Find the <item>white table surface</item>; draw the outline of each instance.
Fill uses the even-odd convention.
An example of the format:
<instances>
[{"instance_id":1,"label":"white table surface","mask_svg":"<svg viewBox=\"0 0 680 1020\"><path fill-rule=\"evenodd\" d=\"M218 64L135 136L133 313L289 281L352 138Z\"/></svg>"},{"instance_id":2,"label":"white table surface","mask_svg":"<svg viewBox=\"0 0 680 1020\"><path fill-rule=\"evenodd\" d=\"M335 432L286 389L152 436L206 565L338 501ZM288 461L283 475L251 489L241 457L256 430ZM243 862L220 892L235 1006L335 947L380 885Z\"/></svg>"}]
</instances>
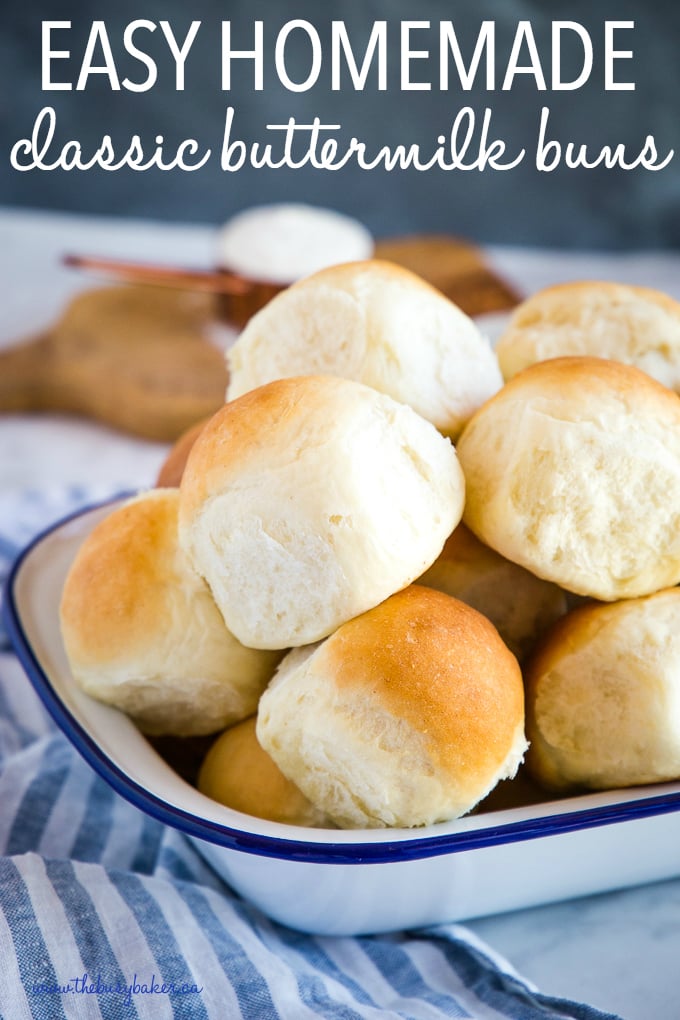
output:
<instances>
[{"instance_id":1,"label":"white table surface","mask_svg":"<svg viewBox=\"0 0 680 1020\"><path fill-rule=\"evenodd\" d=\"M470 927L543 991L589 1003L631 1020L676 1020L680 1015L680 879L469 922ZM2 283L2 315L0 319L0 348L17 342L49 324L72 294L99 281L59 265L60 256L67 251L176 262L189 266L211 265L216 234L213 229L27 212L0 209L0 279ZM81 484L109 484L127 489L151 485L168 448L161 444L144 442L85 421L56 416L0 415L0 490ZM495 248L488 255L497 268L524 293L561 281L590 278L608 279L657 287L680 299L680 254L600 255Z\"/></svg>"}]
</instances>

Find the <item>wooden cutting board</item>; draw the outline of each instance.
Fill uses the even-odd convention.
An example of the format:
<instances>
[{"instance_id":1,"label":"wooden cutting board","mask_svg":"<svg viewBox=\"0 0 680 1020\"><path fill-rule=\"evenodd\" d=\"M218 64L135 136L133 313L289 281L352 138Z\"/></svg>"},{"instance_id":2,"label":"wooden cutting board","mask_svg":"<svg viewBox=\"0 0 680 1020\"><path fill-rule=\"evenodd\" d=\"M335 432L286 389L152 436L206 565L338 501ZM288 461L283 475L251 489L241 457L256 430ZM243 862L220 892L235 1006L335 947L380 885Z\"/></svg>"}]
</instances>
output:
<instances>
[{"instance_id":1,"label":"wooden cutting board","mask_svg":"<svg viewBox=\"0 0 680 1020\"><path fill-rule=\"evenodd\" d=\"M196 422L209 416L223 404L227 385L227 371L223 353L208 337L218 318L217 296L146 285L123 285L88 290L73 300L53 327L0 353L0 412L56 411L83 415L144 438L172 443ZM379 242L375 255L407 267L433 284L471 315L508 309L517 304L518 296L486 266L482 254L472 245L448 237L413 237Z\"/></svg>"},{"instance_id":2,"label":"wooden cutting board","mask_svg":"<svg viewBox=\"0 0 680 1020\"><path fill-rule=\"evenodd\" d=\"M214 412L224 401L228 376L223 354L207 335L215 316L213 296L148 286L118 286L87 291L73 300L51 330L0 353L0 412L54 411L81 414L147 439L171 442L196 421Z\"/></svg>"},{"instance_id":3,"label":"wooden cutting board","mask_svg":"<svg viewBox=\"0 0 680 1020\"><path fill-rule=\"evenodd\" d=\"M437 288L469 315L474 317L496 312L509 311L517 305L521 299L519 294L489 266L482 251L474 245L462 240L446 236L411 236L380 241L375 246L375 257L392 261L417 274Z\"/></svg>"}]
</instances>

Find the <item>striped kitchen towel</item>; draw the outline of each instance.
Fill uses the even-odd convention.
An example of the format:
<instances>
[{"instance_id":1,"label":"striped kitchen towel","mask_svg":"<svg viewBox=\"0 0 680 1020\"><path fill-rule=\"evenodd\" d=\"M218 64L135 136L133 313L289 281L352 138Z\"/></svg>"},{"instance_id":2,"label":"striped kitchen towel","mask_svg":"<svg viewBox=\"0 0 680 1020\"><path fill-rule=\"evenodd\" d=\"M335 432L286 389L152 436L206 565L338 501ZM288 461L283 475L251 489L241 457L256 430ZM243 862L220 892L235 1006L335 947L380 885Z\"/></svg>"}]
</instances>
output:
<instances>
[{"instance_id":1,"label":"striped kitchen towel","mask_svg":"<svg viewBox=\"0 0 680 1020\"><path fill-rule=\"evenodd\" d=\"M609 1016L591 1007L542 995L464 927L456 924L374 937L312 937L277 925L229 890L179 832L165 827L121 798L83 761L47 715L7 643L0 651L0 855L0 1016L6 1020L61 1018L230 1020L234 1018L372 1020L388 1017L424 1020L448 1017L591 1020ZM0 496L0 557L4 569L33 532L82 503L91 503L112 493L75 490Z\"/></svg>"}]
</instances>

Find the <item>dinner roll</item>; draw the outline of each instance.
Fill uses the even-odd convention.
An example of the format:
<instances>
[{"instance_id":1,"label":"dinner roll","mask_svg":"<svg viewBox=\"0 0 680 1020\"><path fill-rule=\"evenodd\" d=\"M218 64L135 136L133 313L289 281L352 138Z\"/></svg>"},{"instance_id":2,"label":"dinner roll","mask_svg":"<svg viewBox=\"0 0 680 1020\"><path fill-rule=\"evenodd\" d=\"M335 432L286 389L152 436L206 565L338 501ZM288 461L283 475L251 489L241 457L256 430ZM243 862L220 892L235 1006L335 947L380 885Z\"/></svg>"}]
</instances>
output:
<instances>
[{"instance_id":1,"label":"dinner roll","mask_svg":"<svg viewBox=\"0 0 680 1020\"><path fill-rule=\"evenodd\" d=\"M244 648L228 631L204 581L195 573L177 542L178 489L157 489L132 499L105 517L84 541L67 576L61 602L61 625L65 649L75 679L88 695L126 711L147 734L200 735L214 732L255 712L259 696L276 667L278 655Z\"/></svg>"},{"instance_id":2,"label":"dinner roll","mask_svg":"<svg viewBox=\"0 0 680 1020\"><path fill-rule=\"evenodd\" d=\"M502 779L514 775L525 751L523 689L519 665L487 618L463 603L437 591L415 584L343 626L321 644L288 653L261 699L257 722L257 738L282 771L321 810L342 827L419 826L464 815Z\"/></svg>"},{"instance_id":3,"label":"dinner roll","mask_svg":"<svg viewBox=\"0 0 680 1020\"><path fill-rule=\"evenodd\" d=\"M606 282L591 281L565 284L541 290L517 307L496 347L496 351L505 380L533 363L561 356L584 355L598 356L634 365L677 392L680 388L680 304L665 294L653 289Z\"/></svg>"},{"instance_id":4,"label":"dinner roll","mask_svg":"<svg viewBox=\"0 0 680 1020\"><path fill-rule=\"evenodd\" d=\"M472 412L501 386L502 380L495 354L472 320L439 292L409 271L378 259L333 266L304 279L281 293L252 318L228 354L230 381L227 392L229 400L276 378L310 374L330 374L358 380L410 406L445 434L455 438Z\"/></svg>"},{"instance_id":5,"label":"dinner roll","mask_svg":"<svg viewBox=\"0 0 680 1020\"><path fill-rule=\"evenodd\" d=\"M526 672L527 730L532 745L526 762L533 776L546 787L560 791L579 786L600 789L651 783L680 778L680 589L673 587L648 596L608 605L592 603L574 610L556 624Z\"/></svg>"},{"instance_id":6,"label":"dinner roll","mask_svg":"<svg viewBox=\"0 0 680 1020\"><path fill-rule=\"evenodd\" d=\"M163 488L179 486L189 453L202 429L210 418L204 418L195 423L191 427L184 431L172 445L160 467L155 482L156 486Z\"/></svg>"},{"instance_id":7,"label":"dinner roll","mask_svg":"<svg viewBox=\"0 0 680 1020\"><path fill-rule=\"evenodd\" d=\"M253 716L224 731L211 746L202 764L198 778L198 789L208 797L238 811L268 820L296 825L317 827L332 824L307 799L295 785L282 774L272 759L260 746L255 733L256 718Z\"/></svg>"},{"instance_id":8,"label":"dinner roll","mask_svg":"<svg viewBox=\"0 0 680 1020\"><path fill-rule=\"evenodd\" d=\"M334 377L305 377L275 381L225 405L205 427L190 453L180 487L180 539L195 566L208 583L230 629L244 644L258 648L286 648L318 641L352 617L368 609L415 579L432 563L461 516L464 499L464 481L452 443L408 407L359 383Z\"/></svg>"},{"instance_id":9,"label":"dinner roll","mask_svg":"<svg viewBox=\"0 0 680 1020\"><path fill-rule=\"evenodd\" d=\"M567 358L537 363L516 376L472 418L456 447L468 484L465 522L479 538L504 556L572 592L608 601L647 594L680 581L680 398L636 368L603 359Z\"/></svg>"},{"instance_id":10,"label":"dinner roll","mask_svg":"<svg viewBox=\"0 0 680 1020\"><path fill-rule=\"evenodd\" d=\"M503 557L477 539L462 522L447 540L439 557L417 582L457 598L481 612L491 620L510 649L519 659L523 659L534 647L539 637L567 609L566 594L556 585L538 578L528 571Z\"/></svg>"}]
</instances>

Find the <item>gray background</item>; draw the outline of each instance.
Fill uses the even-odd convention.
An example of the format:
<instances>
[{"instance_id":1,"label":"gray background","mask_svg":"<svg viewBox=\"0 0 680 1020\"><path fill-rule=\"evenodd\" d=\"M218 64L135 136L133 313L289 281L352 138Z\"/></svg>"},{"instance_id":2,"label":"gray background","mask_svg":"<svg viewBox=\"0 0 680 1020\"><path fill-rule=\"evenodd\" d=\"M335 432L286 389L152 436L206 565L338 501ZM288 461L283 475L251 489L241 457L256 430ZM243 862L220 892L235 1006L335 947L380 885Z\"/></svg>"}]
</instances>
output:
<instances>
[{"instance_id":1,"label":"gray background","mask_svg":"<svg viewBox=\"0 0 680 1020\"><path fill-rule=\"evenodd\" d=\"M81 0L2 0L0 51L0 136L2 156L0 204L218 224L239 209L263 202L297 200L332 206L360 217L377 236L440 230L489 242L617 249L680 247L680 4L618 0L482 0L465 3L436 0L340 0L331 4L312 0L204 0L191 4L175 0ZM39 109L50 104L57 110L59 141L77 138L86 152L95 150L105 132L123 149L135 132L150 143L158 132L170 143L194 136L204 147L219 148L226 106L236 107L236 131L246 141L264 140L266 123L314 117L342 124L342 138L357 136L378 145L419 142L427 152L437 134L448 132L459 107L493 108L493 134L507 141L510 153L527 146L525 161L513 171L361 171L352 166L333 173L310 169L221 172L217 158L196 173L150 171L18 172L9 167L9 149L18 138L28 135ZM595 64L589 85L575 92L537 92L532 78L520 75L511 91L462 93L455 82L448 92L400 92L398 86L398 22L402 20L454 20L465 54L470 54L482 19L496 20L499 77L507 59L518 19L530 19L548 75L551 22L556 19L575 20L588 28L595 44ZM55 64L55 76L76 79L91 21L104 18L121 74L140 79L144 68L124 58L122 28L135 18L168 19L181 37L195 18L203 22L186 64L186 91L175 92L172 60L159 30L143 38L159 64L159 81L149 93L112 92L103 76L92 77L85 92L42 92L40 77L40 20L72 20L72 31L55 34L55 43L71 47L74 59ZM296 17L313 21L326 45L331 20L344 19L357 54L361 54L374 20L388 19L391 61L388 92L378 92L374 77L365 92L331 92L327 67L311 92L295 94L280 87L273 68L273 43L282 24ZM533 158L541 106L550 106L553 137L587 144L593 154L605 144L625 143L630 156L639 153L647 134L654 134L660 154L676 149L674 161L663 172L613 169L536 171ZM265 91L253 91L250 61L236 63L231 93L222 93L220 77L220 22L231 19L235 46L250 49L254 19L265 21ZM617 35L621 48L634 48L634 59L617 64L619 78L637 82L635 92L604 92L602 61L604 19L635 20L635 30ZM437 50L435 29L414 39ZM565 50L566 73L579 52L573 45ZM307 48L298 34L301 67L305 67ZM296 47L291 44L291 72Z\"/></svg>"}]
</instances>

